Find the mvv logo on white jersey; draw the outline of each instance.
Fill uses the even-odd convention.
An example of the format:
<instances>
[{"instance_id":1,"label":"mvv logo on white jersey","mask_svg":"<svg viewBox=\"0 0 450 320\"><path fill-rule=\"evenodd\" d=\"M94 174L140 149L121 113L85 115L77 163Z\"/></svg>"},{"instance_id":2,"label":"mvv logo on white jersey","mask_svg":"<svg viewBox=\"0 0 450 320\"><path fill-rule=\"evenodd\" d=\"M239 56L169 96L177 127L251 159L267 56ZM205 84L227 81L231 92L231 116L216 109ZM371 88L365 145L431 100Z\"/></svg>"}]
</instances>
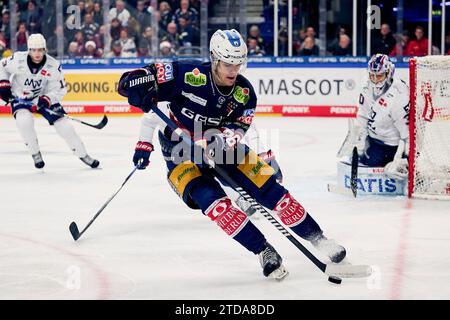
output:
<instances>
[{"instance_id":1,"label":"mvv logo on white jersey","mask_svg":"<svg viewBox=\"0 0 450 320\"><path fill-rule=\"evenodd\" d=\"M37 86L39 88L41 86L42 80L36 80L30 79L26 79L24 85L27 86L32 86L34 90Z\"/></svg>"}]
</instances>

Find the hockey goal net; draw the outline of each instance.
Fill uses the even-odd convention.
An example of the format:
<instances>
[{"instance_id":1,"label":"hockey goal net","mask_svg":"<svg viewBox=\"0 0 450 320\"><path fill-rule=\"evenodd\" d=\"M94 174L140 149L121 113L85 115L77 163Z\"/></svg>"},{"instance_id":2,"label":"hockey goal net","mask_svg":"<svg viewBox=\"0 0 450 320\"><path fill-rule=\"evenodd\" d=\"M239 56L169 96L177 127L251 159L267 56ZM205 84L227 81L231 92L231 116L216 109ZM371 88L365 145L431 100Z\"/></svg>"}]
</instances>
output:
<instances>
[{"instance_id":1,"label":"hockey goal net","mask_svg":"<svg viewBox=\"0 0 450 320\"><path fill-rule=\"evenodd\" d=\"M450 200L450 56L428 56L412 58L409 65L410 77L410 136L409 171L409 184L408 189L410 197L433 199L443 199Z\"/></svg>"}]
</instances>

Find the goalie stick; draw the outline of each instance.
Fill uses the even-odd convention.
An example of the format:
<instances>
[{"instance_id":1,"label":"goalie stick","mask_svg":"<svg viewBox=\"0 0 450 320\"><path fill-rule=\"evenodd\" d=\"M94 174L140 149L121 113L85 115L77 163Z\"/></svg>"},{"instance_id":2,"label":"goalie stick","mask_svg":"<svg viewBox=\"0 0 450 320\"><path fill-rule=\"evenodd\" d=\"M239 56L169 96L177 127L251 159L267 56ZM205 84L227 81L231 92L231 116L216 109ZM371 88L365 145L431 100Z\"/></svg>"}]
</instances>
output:
<instances>
[{"instance_id":1,"label":"goalie stick","mask_svg":"<svg viewBox=\"0 0 450 320\"><path fill-rule=\"evenodd\" d=\"M216 167L211 159L209 164L225 181L248 201L261 213L289 240L312 262L324 273L330 277L351 278L368 277L371 273L371 267L367 265L348 265L326 264L321 261L315 256L302 244L285 228L262 206L255 200L236 182L222 169L217 166ZM193 144L192 138L188 135L180 128L159 109L155 106L152 106L152 110L179 136L189 145Z\"/></svg>"}]
</instances>

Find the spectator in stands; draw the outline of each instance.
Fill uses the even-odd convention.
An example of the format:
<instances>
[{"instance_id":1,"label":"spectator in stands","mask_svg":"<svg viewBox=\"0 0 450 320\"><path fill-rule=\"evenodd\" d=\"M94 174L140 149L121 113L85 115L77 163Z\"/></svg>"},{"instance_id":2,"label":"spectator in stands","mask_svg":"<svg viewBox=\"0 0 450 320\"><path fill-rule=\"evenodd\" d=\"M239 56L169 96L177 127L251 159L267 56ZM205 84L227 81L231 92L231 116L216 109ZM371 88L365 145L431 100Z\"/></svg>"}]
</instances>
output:
<instances>
[{"instance_id":1,"label":"spectator in stands","mask_svg":"<svg viewBox=\"0 0 450 320\"><path fill-rule=\"evenodd\" d=\"M260 50L264 51L265 49L265 42L263 37L261 37L259 27L256 25L252 25L249 30L249 34L248 38L254 38L257 42L257 46L258 46Z\"/></svg>"},{"instance_id":2,"label":"spectator in stands","mask_svg":"<svg viewBox=\"0 0 450 320\"><path fill-rule=\"evenodd\" d=\"M27 23L23 22L19 24L19 27L17 32L15 36L17 44L17 50L20 51L27 51L27 42L29 33L28 32L26 28L26 24Z\"/></svg>"},{"instance_id":3,"label":"spectator in stands","mask_svg":"<svg viewBox=\"0 0 450 320\"><path fill-rule=\"evenodd\" d=\"M300 51L300 54L298 55L305 56L318 56L319 54L319 47L315 44L315 40L314 38L307 36L309 37L306 37L303 43L303 47Z\"/></svg>"},{"instance_id":4,"label":"spectator in stands","mask_svg":"<svg viewBox=\"0 0 450 320\"><path fill-rule=\"evenodd\" d=\"M162 41L160 44L160 56L163 57L170 57L175 55L175 52L173 47L171 43L167 41Z\"/></svg>"},{"instance_id":5,"label":"spectator in stands","mask_svg":"<svg viewBox=\"0 0 450 320\"><path fill-rule=\"evenodd\" d=\"M116 40L118 40L120 36L120 32L122 28L120 21L118 18L114 18L111 20L110 33L111 37L113 41Z\"/></svg>"},{"instance_id":6,"label":"spectator in stands","mask_svg":"<svg viewBox=\"0 0 450 320\"><path fill-rule=\"evenodd\" d=\"M177 29L177 25L173 22L172 22L168 24L167 29L167 30L161 38L161 41L168 41L175 50L178 49L179 45Z\"/></svg>"},{"instance_id":7,"label":"spectator in stands","mask_svg":"<svg viewBox=\"0 0 450 320\"><path fill-rule=\"evenodd\" d=\"M339 42L341 34L342 35L347 34L347 30L343 27L339 26L337 29L336 36L330 43L327 48L327 51L329 54L339 46Z\"/></svg>"},{"instance_id":8,"label":"spectator in stands","mask_svg":"<svg viewBox=\"0 0 450 320\"><path fill-rule=\"evenodd\" d=\"M248 51L248 56L264 56L265 54L265 53L258 45L258 43L256 39L252 37L249 37L247 41Z\"/></svg>"},{"instance_id":9,"label":"spectator in stands","mask_svg":"<svg viewBox=\"0 0 450 320\"><path fill-rule=\"evenodd\" d=\"M120 37L119 40L122 50L122 52L121 56L124 57L137 57L137 50L136 45L133 39L128 37L128 32L126 28L123 28L120 33Z\"/></svg>"},{"instance_id":10,"label":"spectator in stands","mask_svg":"<svg viewBox=\"0 0 450 320\"><path fill-rule=\"evenodd\" d=\"M190 7L189 4L189 0L181 0L180 3L180 8L175 11L174 16L175 24L176 22L178 26L179 24L179 18L181 17L185 18L187 22L193 26L197 27L199 26L198 21L198 13L196 9Z\"/></svg>"},{"instance_id":11,"label":"spectator in stands","mask_svg":"<svg viewBox=\"0 0 450 320\"><path fill-rule=\"evenodd\" d=\"M315 29L311 26L307 28L306 33L306 37L311 37L313 38L315 43L319 48L319 50L323 47L323 43L321 39L316 38L316 33ZM303 49L303 47L304 43L303 42L301 49Z\"/></svg>"},{"instance_id":12,"label":"spectator in stands","mask_svg":"<svg viewBox=\"0 0 450 320\"><path fill-rule=\"evenodd\" d=\"M151 54L152 50L152 39L153 33L152 29L150 26L146 27L144 32L141 35L139 39L138 51L138 55L141 56L148 56Z\"/></svg>"},{"instance_id":13,"label":"spectator in stands","mask_svg":"<svg viewBox=\"0 0 450 320\"><path fill-rule=\"evenodd\" d=\"M94 35L94 41L98 50L103 52L104 48L105 48L105 44L104 42L106 29L105 25L101 25L99 28L98 32Z\"/></svg>"},{"instance_id":14,"label":"spectator in stands","mask_svg":"<svg viewBox=\"0 0 450 320\"><path fill-rule=\"evenodd\" d=\"M62 39L63 43L63 49L64 51L67 47L68 43L67 38L64 37L63 32L63 26L59 25L55 28L53 35L47 39L46 43L47 45L48 54L52 56L56 57L58 53L57 47L58 41L58 37Z\"/></svg>"},{"instance_id":15,"label":"spectator in stands","mask_svg":"<svg viewBox=\"0 0 450 320\"><path fill-rule=\"evenodd\" d=\"M293 38L294 45L293 43L294 49L294 54L299 55L302 47L302 45L307 36L306 37L306 32L304 28L300 28L298 31L298 33L294 33L293 37L294 39Z\"/></svg>"},{"instance_id":16,"label":"spectator in stands","mask_svg":"<svg viewBox=\"0 0 450 320\"><path fill-rule=\"evenodd\" d=\"M111 51L106 54L105 55L106 58L122 57L122 49L121 44L119 40L117 40L112 42Z\"/></svg>"},{"instance_id":17,"label":"spectator in stands","mask_svg":"<svg viewBox=\"0 0 450 320\"><path fill-rule=\"evenodd\" d=\"M409 45L410 38L409 33L406 29L402 34L395 34L394 37L396 41L396 44L393 49L390 53L389 55L392 56L402 56L405 54L408 43Z\"/></svg>"},{"instance_id":18,"label":"spectator in stands","mask_svg":"<svg viewBox=\"0 0 450 320\"><path fill-rule=\"evenodd\" d=\"M160 3L159 8L160 15L159 28L162 30L167 30L167 27L169 23L173 21L173 16L171 8L168 2L164 1Z\"/></svg>"},{"instance_id":19,"label":"spectator in stands","mask_svg":"<svg viewBox=\"0 0 450 320\"><path fill-rule=\"evenodd\" d=\"M145 1L141 0L137 1L137 11L135 15L135 17L137 21L140 26L140 30L145 30L145 28L151 24L150 15L146 9L145 5Z\"/></svg>"},{"instance_id":20,"label":"spectator in stands","mask_svg":"<svg viewBox=\"0 0 450 320\"><path fill-rule=\"evenodd\" d=\"M333 48L329 48L331 49L331 54L337 56L348 56L352 54L351 41L348 35L344 34L339 36L339 42L337 46Z\"/></svg>"},{"instance_id":21,"label":"spectator in stands","mask_svg":"<svg viewBox=\"0 0 450 320\"><path fill-rule=\"evenodd\" d=\"M406 50L404 54L404 55L409 56L426 56L428 53L428 39L424 37L424 31L423 27L419 26L417 26L415 30L415 34L416 38L415 40L411 40L407 46Z\"/></svg>"},{"instance_id":22,"label":"spectator in stands","mask_svg":"<svg viewBox=\"0 0 450 320\"><path fill-rule=\"evenodd\" d=\"M71 42L69 45L67 53L69 58L73 58L80 57L81 55L78 48L78 43L76 42Z\"/></svg>"},{"instance_id":23,"label":"spectator in stands","mask_svg":"<svg viewBox=\"0 0 450 320\"><path fill-rule=\"evenodd\" d=\"M84 52L85 38L83 33L81 30L77 30L79 31L76 31L73 39L72 42L76 42L78 46L78 50L81 56Z\"/></svg>"},{"instance_id":24,"label":"spectator in stands","mask_svg":"<svg viewBox=\"0 0 450 320\"><path fill-rule=\"evenodd\" d=\"M280 29L278 36L278 55L281 56L287 56L288 54L288 33L286 29L284 27Z\"/></svg>"},{"instance_id":25,"label":"spectator in stands","mask_svg":"<svg viewBox=\"0 0 450 320\"><path fill-rule=\"evenodd\" d=\"M375 54L379 53L389 55L392 51L393 50L395 45L396 45L396 41L391 32L389 24L385 23L381 24L380 33L376 38L375 36L372 46L372 55Z\"/></svg>"},{"instance_id":26,"label":"spectator in stands","mask_svg":"<svg viewBox=\"0 0 450 320\"><path fill-rule=\"evenodd\" d=\"M0 24L0 32L2 32L5 38L6 44L8 46L10 38L10 14L8 9L3 9L2 14L2 18Z\"/></svg>"},{"instance_id":27,"label":"spectator in stands","mask_svg":"<svg viewBox=\"0 0 450 320\"><path fill-rule=\"evenodd\" d=\"M191 47L193 44L194 36L194 32L192 26L188 24L187 20L182 16L181 16L178 21L179 22L178 41L179 45L185 47Z\"/></svg>"},{"instance_id":28,"label":"spectator in stands","mask_svg":"<svg viewBox=\"0 0 450 320\"><path fill-rule=\"evenodd\" d=\"M91 13L86 13L84 17L84 21L82 25L81 26L81 30L83 33L86 40L92 40L94 39L94 35L98 32L99 26L98 24L94 22L93 17Z\"/></svg>"},{"instance_id":29,"label":"spectator in stands","mask_svg":"<svg viewBox=\"0 0 450 320\"><path fill-rule=\"evenodd\" d=\"M115 7L110 9L109 14L110 20L117 18L120 22L123 27L125 27L128 25L128 21L130 17L131 16L129 11L125 8L125 4L123 0L118 0L116 1L116 5Z\"/></svg>"},{"instance_id":30,"label":"spectator in stands","mask_svg":"<svg viewBox=\"0 0 450 320\"><path fill-rule=\"evenodd\" d=\"M94 41L90 40L91 41L87 41L85 45L85 52L83 57L86 58L100 58L101 56L100 52L97 51L96 45Z\"/></svg>"},{"instance_id":31,"label":"spectator in stands","mask_svg":"<svg viewBox=\"0 0 450 320\"><path fill-rule=\"evenodd\" d=\"M85 1L76 1L75 4L79 7L80 11L80 19L83 20L84 18L84 14L85 16L86 10Z\"/></svg>"},{"instance_id":32,"label":"spectator in stands","mask_svg":"<svg viewBox=\"0 0 450 320\"><path fill-rule=\"evenodd\" d=\"M25 22L27 27L27 30L31 33L38 33L41 31L40 18L40 14L38 9L34 0L29 0L27 6L27 10L21 14L21 22Z\"/></svg>"},{"instance_id":33,"label":"spectator in stands","mask_svg":"<svg viewBox=\"0 0 450 320\"><path fill-rule=\"evenodd\" d=\"M98 24L99 26L103 25L103 13L102 9L101 4L100 2L95 2L94 5L93 14L93 18L94 22Z\"/></svg>"}]
</instances>

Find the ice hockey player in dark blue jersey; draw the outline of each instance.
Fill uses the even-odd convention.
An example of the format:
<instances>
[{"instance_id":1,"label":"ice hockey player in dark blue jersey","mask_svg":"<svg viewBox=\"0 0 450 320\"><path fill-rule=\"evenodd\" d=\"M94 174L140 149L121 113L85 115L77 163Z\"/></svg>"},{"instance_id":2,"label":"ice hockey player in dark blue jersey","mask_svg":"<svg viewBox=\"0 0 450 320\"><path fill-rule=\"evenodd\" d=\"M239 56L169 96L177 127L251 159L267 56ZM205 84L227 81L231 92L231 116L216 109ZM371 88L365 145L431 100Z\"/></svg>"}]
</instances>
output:
<instances>
[{"instance_id":1,"label":"ice hockey player in dark blue jersey","mask_svg":"<svg viewBox=\"0 0 450 320\"><path fill-rule=\"evenodd\" d=\"M141 164L140 170L148 166L150 154L154 149L152 142L154 130L159 127L158 134L161 148L168 170L167 178L171 186L190 208L199 209L241 245L258 256L265 276L282 280L288 273L282 262L282 258L245 214L235 206L224 190L219 177L197 154L195 150L186 149L170 128L164 123L149 109L158 102L167 102L167 106L163 110L179 127L189 133L198 144L203 146L202 154L211 157L260 204L269 209L274 211L283 223L301 237L309 241L320 251L326 255L334 262L342 262L346 253L344 247L325 237L322 230L312 217L289 192L278 182L275 170L253 151L248 148L240 148L245 134L252 122L257 102L256 94L251 84L241 73L246 68L247 54L247 47L241 35L235 30L216 30L210 41L211 63L188 62L156 63L123 74L119 83L119 93L127 98L130 104L141 108L144 112L140 132L133 159L135 165ZM236 150L244 150L240 155Z\"/></svg>"}]
</instances>

